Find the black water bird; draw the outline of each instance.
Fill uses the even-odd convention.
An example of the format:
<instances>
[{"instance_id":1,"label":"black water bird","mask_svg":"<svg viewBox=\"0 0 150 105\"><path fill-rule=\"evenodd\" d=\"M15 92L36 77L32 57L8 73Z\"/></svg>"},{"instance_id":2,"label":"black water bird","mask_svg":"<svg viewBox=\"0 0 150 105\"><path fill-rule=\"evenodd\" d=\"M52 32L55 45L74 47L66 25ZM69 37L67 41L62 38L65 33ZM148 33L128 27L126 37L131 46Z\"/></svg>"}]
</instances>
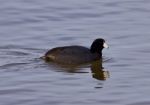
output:
<instances>
[{"instance_id":1,"label":"black water bird","mask_svg":"<svg viewBox=\"0 0 150 105\"><path fill-rule=\"evenodd\" d=\"M96 39L95 39L92 44L90 48L90 49L86 47L82 46L78 46L78 45L71 46L57 47L50 50L42 57L45 61L49 61L61 64L74 65L82 64L87 63L88 63L98 60L102 58L102 49L104 48L108 48L108 45L106 44L104 39L100 38Z\"/></svg>"}]
</instances>

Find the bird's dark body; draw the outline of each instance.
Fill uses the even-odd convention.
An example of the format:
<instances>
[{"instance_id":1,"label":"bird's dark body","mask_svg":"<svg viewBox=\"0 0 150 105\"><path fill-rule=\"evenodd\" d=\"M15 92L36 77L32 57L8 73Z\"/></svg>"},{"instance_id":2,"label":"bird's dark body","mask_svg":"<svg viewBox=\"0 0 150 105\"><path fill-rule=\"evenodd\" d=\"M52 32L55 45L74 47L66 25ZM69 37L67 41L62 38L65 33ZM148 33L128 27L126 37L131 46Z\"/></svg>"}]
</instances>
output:
<instances>
[{"instance_id":1,"label":"bird's dark body","mask_svg":"<svg viewBox=\"0 0 150 105\"><path fill-rule=\"evenodd\" d=\"M100 59L100 55L97 53L91 53L90 49L87 48L82 46L66 46L62 47L57 47L50 50L45 54L45 59L47 59L49 61L54 61L58 63L69 64L79 64L86 63L96 60Z\"/></svg>"}]
</instances>

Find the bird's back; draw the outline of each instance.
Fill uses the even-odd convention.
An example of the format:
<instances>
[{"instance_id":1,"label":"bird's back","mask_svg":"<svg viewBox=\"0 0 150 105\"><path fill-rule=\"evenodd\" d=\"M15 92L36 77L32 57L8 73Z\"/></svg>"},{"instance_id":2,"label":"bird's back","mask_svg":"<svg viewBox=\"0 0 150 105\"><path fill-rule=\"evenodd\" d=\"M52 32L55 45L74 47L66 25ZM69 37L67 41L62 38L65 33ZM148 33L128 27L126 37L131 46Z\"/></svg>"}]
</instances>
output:
<instances>
[{"instance_id":1,"label":"bird's back","mask_svg":"<svg viewBox=\"0 0 150 105\"><path fill-rule=\"evenodd\" d=\"M46 58L53 61L60 63L69 64L77 64L84 63L88 62L93 61L93 60L98 58L98 54L93 54L89 51L91 50L87 48L82 46L66 46L64 47L57 47L50 50L45 54L45 58Z\"/></svg>"}]
</instances>

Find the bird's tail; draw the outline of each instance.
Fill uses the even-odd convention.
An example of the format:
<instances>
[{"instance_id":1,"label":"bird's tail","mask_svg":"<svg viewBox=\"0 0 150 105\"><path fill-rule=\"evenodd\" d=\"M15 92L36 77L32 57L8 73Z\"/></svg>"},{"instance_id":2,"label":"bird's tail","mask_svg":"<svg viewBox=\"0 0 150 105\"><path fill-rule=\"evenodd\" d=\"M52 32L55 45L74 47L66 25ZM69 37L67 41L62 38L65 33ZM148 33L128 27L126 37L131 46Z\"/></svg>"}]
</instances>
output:
<instances>
[{"instance_id":1,"label":"bird's tail","mask_svg":"<svg viewBox=\"0 0 150 105\"><path fill-rule=\"evenodd\" d=\"M47 57L44 56L40 57L40 59L46 60L46 58Z\"/></svg>"}]
</instances>

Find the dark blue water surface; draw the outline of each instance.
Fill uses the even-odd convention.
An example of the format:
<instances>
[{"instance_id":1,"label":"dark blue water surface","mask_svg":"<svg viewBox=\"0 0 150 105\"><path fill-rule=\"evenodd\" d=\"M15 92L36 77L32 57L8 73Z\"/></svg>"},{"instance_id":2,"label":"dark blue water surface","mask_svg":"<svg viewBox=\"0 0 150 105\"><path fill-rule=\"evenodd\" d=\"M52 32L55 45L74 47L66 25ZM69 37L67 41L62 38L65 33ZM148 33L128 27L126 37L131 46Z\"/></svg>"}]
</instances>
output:
<instances>
[{"instance_id":1,"label":"dark blue water surface","mask_svg":"<svg viewBox=\"0 0 150 105\"><path fill-rule=\"evenodd\" d=\"M0 82L0 105L150 105L150 42L150 0L0 0ZM100 70L99 66L94 68L90 65L85 65L81 67L72 68L68 68L53 64L48 64L38 58L41 56L49 49L59 46L72 45L81 45L89 47L95 38L104 38L111 48L103 51L104 60L103 65L104 69Z\"/></svg>"}]
</instances>

